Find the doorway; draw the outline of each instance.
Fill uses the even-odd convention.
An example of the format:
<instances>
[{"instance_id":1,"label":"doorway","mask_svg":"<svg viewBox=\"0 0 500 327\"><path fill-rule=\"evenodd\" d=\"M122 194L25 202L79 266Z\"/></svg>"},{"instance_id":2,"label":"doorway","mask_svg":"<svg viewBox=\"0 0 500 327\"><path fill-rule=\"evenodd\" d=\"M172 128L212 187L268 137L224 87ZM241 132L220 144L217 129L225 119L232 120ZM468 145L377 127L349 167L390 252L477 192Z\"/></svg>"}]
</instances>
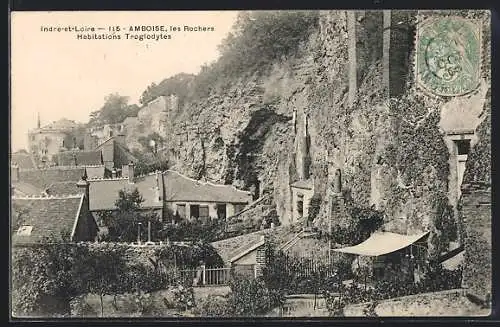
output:
<instances>
[{"instance_id":1,"label":"doorway","mask_svg":"<svg viewBox=\"0 0 500 327\"><path fill-rule=\"evenodd\" d=\"M222 203L220 203L216 205L217 215L218 219L226 219L226 204Z\"/></svg>"}]
</instances>

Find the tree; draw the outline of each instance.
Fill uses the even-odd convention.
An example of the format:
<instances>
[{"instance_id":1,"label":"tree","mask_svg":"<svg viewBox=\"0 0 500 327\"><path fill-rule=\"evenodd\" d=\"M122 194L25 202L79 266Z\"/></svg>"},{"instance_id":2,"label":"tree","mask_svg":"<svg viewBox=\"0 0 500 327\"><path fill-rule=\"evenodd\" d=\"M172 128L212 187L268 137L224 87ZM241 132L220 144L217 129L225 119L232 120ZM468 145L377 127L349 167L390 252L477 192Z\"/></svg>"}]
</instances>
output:
<instances>
[{"instance_id":1,"label":"tree","mask_svg":"<svg viewBox=\"0 0 500 327\"><path fill-rule=\"evenodd\" d=\"M121 123L126 117L131 116L136 116L140 108L136 105L128 105L129 97L125 96L122 96L117 93L112 93L105 97L105 103L99 110L95 111L90 114L90 119L89 124L112 124Z\"/></svg>"},{"instance_id":2,"label":"tree","mask_svg":"<svg viewBox=\"0 0 500 327\"><path fill-rule=\"evenodd\" d=\"M91 269L86 279L86 290L91 293L98 294L100 299L101 313L101 318L104 314L103 299L104 295L114 295L123 292L131 292L133 289L124 289L123 285L131 285L128 283L122 281L128 277L128 273L125 262L124 248L120 247L110 248L105 251L99 249L93 252L86 263Z\"/></svg>"},{"instance_id":3,"label":"tree","mask_svg":"<svg viewBox=\"0 0 500 327\"><path fill-rule=\"evenodd\" d=\"M139 101L142 105L145 105L156 98L160 96L167 96L173 94L177 96L178 100L179 108L186 98L188 96L191 84L194 79L194 75L185 73L181 73L165 79L158 84L154 83L148 86L146 90L142 94Z\"/></svg>"},{"instance_id":4,"label":"tree","mask_svg":"<svg viewBox=\"0 0 500 327\"><path fill-rule=\"evenodd\" d=\"M157 216L154 212L147 212L142 209L142 204L144 200L137 188L130 191L125 189L119 191L119 197L115 203L117 210L115 211L102 213L101 217L108 228L108 233L107 240L117 242L134 242L138 236L138 227L141 223L140 233L141 241L147 237L147 231L148 223L151 224L152 239L157 239L162 226Z\"/></svg>"},{"instance_id":5,"label":"tree","mask_svg":"<svg viewBox=\"0 0 500 327\"><path fill-rule=\"evenodd\" d=\"M48 240L52 243L35 245L31 247L13 249L12 264L13 310L15 315L24 316L40 315L47 316L53 316L60 315L67 316L71 314L70 302L76 297L85 292L85 282L90 267L84 259L88 257L86 248L72 244L62 243L53 243L60 240Z\"/></svg>"}]
</instances>

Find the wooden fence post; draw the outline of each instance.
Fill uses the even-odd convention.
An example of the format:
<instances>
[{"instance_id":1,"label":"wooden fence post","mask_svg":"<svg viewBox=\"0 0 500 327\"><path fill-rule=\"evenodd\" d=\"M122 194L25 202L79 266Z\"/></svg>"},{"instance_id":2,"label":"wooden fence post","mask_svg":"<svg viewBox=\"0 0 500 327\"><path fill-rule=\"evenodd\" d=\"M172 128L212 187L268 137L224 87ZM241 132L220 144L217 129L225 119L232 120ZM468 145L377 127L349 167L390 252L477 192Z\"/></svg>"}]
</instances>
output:
<instances>
[{"instance_id":1,"label":"wooden fence post","mask_svg":"<svg viewBox=\"0 0 500 327\"><path fill-rule=\"evenodd\" d=\"M202 273L202 285L205 285L206 283L206 267L205 265L201 265Z\"/></svg>"}]
</instances>

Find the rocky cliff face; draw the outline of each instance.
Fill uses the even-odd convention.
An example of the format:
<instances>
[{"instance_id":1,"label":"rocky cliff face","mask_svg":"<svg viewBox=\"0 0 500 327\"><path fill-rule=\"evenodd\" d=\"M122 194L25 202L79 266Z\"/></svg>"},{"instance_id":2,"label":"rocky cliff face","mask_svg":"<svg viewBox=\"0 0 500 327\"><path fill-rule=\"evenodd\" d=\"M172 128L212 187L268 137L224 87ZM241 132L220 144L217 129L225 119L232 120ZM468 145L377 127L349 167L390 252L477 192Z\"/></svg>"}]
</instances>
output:
<instances>
[{"instance_id":1,"label":"rocky cliff face","mask_svg":"<svg viewBox=\"0 0 500 327\"><path fill-rule=\"evenodd\" d=\"M295 165L295 135L301 133L305 113L309 118L308 126L310 138L310 171L316 192L323 196L320 213L316 219L317 226L327 228L328 189L335 169L342 169L343 187L358 205L372 205L386 212L386 228L395 232L411 233L417 230L435 230L435 219L443 219L448 204L454 205L448 189L449 169L449 153L440 123L443 119L442 108L450 99L425 96L415 88L412 68L415 26L418 22L415 12L392 12L391 24L398 27L396 32L390 34L389 42L384 41L383 18L381 12L355 12L353 24L348 24L348 17L344 11L321 11L317 30L312 33L298 55L275 63L272 70L265 75L235 76L231 87L217 90L198 102L187 102L179 115L171 120L167 129L172 131L168 150L175 169L195 178L203 177L255 191L256 196L265 192L271 193L282 223L289 221L291 213L291 193L289 184L298 178ZM353 25L355 28L356 42L356 74L349 70L349 38ZM481 13L476 18L482 19L484 27L488 26L489 18ZM483 79L489 87L489 71L484 70ZM349 99L349 89L355 85L354 99ZM400 88L396 93L388 92L395 83ZM489 51L489 39L485 38L484 50ZM297 124L294 129L294 110ZM393 60L386 61L388 53Z\"/></svg>"}]
</instances>

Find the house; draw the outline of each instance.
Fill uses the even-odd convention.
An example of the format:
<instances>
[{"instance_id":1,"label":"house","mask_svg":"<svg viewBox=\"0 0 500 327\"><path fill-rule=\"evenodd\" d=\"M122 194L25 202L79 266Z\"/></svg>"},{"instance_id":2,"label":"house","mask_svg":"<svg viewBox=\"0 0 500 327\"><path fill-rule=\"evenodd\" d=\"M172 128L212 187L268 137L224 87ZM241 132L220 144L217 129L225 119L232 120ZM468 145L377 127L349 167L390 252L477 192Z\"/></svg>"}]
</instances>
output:
<instances>
[{"instance_id":1,"label":"house","mask_svg":"<svg viewBox=\"0 0 500 327\"><path fill-rule=\"evenodd\" d=\"M150 210L154 212L161 218L163 217L163 203L164 191L161 172L157 172L144 176L135 176L134 168L134 164L132 163L123 167L123 170L127 170L126 177L103 178L95 179L88 178L89 185L90 211L94 213L105 211L112 211L117 209L115 203L119 196L119 190L125 190L132 191L137 188L144 200L140 207L145 210Z\"/></svg>"},{"instance_id":2,"label":"house","mask_svg":"<svg viewBox=\"0 0 500 327\"><path fill-rule=\"evenodd\" d=\"M12 195L19 196L27 196L44 195L45 191L43 187L40 187L26 181L20 181L20 168L17 163L12 163L10 172L11 180L11 191Z\"/></svg>"},{"instance_id":3,"label":"house","mask_svg":"<svg viewBox=\"0 0 500 327\"><path fill-rule=\"evenodd\" d=\"M163 179L165 191L165 198L166 206L183 219L188 218L200 218L204 219L209 218L214 218L225 219L244 209L246 206L252 202L252 196L251 192L239 190L231 185L224 185L192 179L175 171L168 170L163 173Z\"/></svg>"},{"instance_id":4,"label":"house","mask_svg":"<svg viewBox=\"0 0 500 327\"><path fill-rule=\"evenodd\" d=\"M74 132L79 126L75 121L63 118L57 121L55 121L45 126L41 127L40 123L40 119L38 119L38 124L36 129L31 130L28 132L29 142L29 152L40 162L45 165L51 161L53 156L62 150L73 149L76 145L76 140L73 134Z\"/></svg>"},{"instance_id":5,"label":"house","mask_svg":"<svg viewBox=\"0 0 500 327\"><path fill-rule=\"evenodd\" d=\"M20 246L43 242L52 237L72 242L85 241L92 241L96 238L98 230L96 223L89 211L87 194L83 190L83 194L52 197L51 196L39 197L13 197L12 200L12 242L13 246Z\"/></svg>"},{"instance_id":6,"label":"house","mask_svg":"<svg viewBox=\"0 0 500 327\"><path fill-rule=\"evenodd\" d=\"M267 241L272 239L277 249L289 254L290 245L296 245L298 239L300 242L300 237L297 237L299 233L294 232L285 226L280 226L261 230L256 232L249 233L211 243L227 267L231 267L238 274L250 277L258 277L266 263L265 245Z\"/></svg>"},{"instance_id":7,"label":"house","mask_svg":"<svg viewBox=\"0 0 500 327\"><path fill-rule=\"evenodd\" d=\"M24 170L29 169L33 169L37 167L36 163L33 157L33 156L26 152L20 151L17 152L13 153L10 155L11 165L15 165L20 168L18 169Z\"/></svg>"},{"instance_id":8,"label":"house","mask_svg":"<svg viewBox=\"0 0 500 327\"><path fill-rule=\"evenodd\" d=\"M265 235L264 230L252 233L246 234L227 239L222 240L211 243L211 244L216 250L226 266L233 268L236 273L249 277L257 277L260 272L260 270L265 263L265 250L264 246L265 242Z\"/></svg>"},{"instance_id":9,"label":"house","mask_svg":"<svg viewBox=\"0 0 500 327\"><path fill-rule=\"evenodd\" d=\"M11 170L11 186L13 189L13 194L21 195L25 196L29 195L52 194L74 194L79 193L76 184L85 173L90 178L103 178L105 172L104 165L100 166L58 166L41 169L32 169L22 170L14 165Z\"/></svg>"},{"instance_id":10,"label":"house","mask_svg":"<svg viewBox=\"0 0 500 327\"><path fill-rule=\"evenodd\" d=\"M61 166L88 166L103 165L102 155L101 151L64 151L55 155L54 157L56 165Z\"/></svg>"},{"instance_id":11,"label":"house","mask_svg":"<svg viewBox=\"0 0 500 327\"><path fill-rule=\"evenodd\" d=\"M121 171L123 166L127 165L131 162L137 162L137 160L131 153L128 149L125 144L124 135L120 135L111 137L99 145L95 150L101 152L102 156L102 161L105 168L110 172L115 171Z\"/></svg>"},{"instance_id":12,"label":"house","mask_svg":"<svg viewBox=\"0 0 500 327\"><path fill-rule=\"evenodd\" d=\"M119 190L133 191L136 187L144 200L141 206L144 210L151 210L159 215L163 221L167 208L182 219L195 218L217 218L224 219L231 216L236 212L240 211L251 202L252 196L250 192L239 190L230 185L221 185L195 180L174 171L157 172L142 176L136 176L134 163L122 166L122 177L89 179L90 187L90 210L93 212L112 211L117 209L115 203L119 196Z\"/></svg>"}]
</instances>

